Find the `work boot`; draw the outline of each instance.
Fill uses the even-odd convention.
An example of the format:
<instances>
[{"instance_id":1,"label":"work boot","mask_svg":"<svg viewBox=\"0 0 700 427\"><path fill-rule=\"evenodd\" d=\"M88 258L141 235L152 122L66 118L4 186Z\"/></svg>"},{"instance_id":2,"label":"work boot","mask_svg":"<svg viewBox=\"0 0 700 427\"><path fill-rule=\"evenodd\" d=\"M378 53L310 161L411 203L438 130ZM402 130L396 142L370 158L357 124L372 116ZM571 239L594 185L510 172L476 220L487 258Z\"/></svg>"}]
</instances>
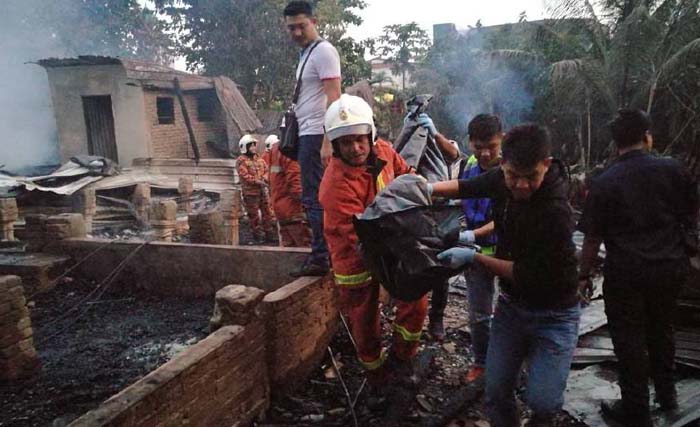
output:
<instances>
[{"instance_id":1,"label":"work boot","mask_svg":"<svg viewBox=\"0 0 700 427\"><path fill-rule=\"evenodd\" d=\"M442 316L437 316L434 318L430 318L429 321L428 330L429 334L433 341L440 342L444 340L445 333Z\"/></svg>"},{"instance_id":2,"label":"work boot","mask_svg":"<svg viewBox=\"0 0 700 427\"><path fill-rule=\"evenodd\" d=\"M328 265L322 265L313 262L305 261L301 266L293 270L289 273L291 277L314 276L323 276L327 274L329 270Z\"/></svg>"},{"instance_id":3,"label":"work boot","mask_svg":"<svg viewBox=\"0 0 700 427\"><path fill-rule=\"evenodd\" d=\"M648 411L645 413L641 412L633 413L633 411L629 411L625 408L621 399L614 400L605 400L601 402L601 409L604 416L626 427L654 427L652 420Z\"/></svg>"},{"instance_id":4,"label":"work boot","mask_svg":"<svg viewBox=\"0 0 700 427\"><path fill-rule=\"evenodd\" d=\"M386 368L389 372L390 380L393 385L398 385L412 388L417 387L420 380L414 373L413 359L405 360L399 359L394 353L390 353L385 364Z\"/></svg>"}]
</instances>

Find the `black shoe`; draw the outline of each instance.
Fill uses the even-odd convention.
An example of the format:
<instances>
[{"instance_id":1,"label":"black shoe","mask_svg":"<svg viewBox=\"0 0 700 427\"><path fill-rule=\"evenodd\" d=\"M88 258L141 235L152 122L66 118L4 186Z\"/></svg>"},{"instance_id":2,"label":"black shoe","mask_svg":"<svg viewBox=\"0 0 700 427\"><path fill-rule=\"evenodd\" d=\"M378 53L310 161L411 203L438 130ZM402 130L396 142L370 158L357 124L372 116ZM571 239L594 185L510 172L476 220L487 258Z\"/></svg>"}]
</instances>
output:
<instances>
[{"instance_id":1,"label":"black shoe","mask_svg":"<svg viewBox=\"0 0 700 427\"><path fill-rule=\"evenodd\" d=\"M325 276L329 270L328 266L321 265L314 263L304 263L298 268L293 270L289 273L291 277L314 276Z\"/></svg>"},{"instance_id":2,"label":"black shoe","mask_svg":"<svg viewBox=\"0 0 700 427\"><path fill-rule=\"evenodd\" d=\"M660 409L665 412L675 410L679 407L676 394L675 393L670 396L658 396L657 394L656 400L659 405Z\"/></svg>"},{"instance_id":3,"label":"black shoe","mask_svg":"<svg viewBox=\"0 0 700 427\"><path fill-rule=\"evenodd\" d=\"M650 416L648 412L644 413L633 413L625 409L622 400L618 399L616 400L605 400L601 402L601 409L604 416L626 427L654 427Z\"/></svg>"},{"instance_id":4,"label":"black shoe","mask_svg":"<svg viewBox=\"0 0 700 427\"><path fill-rule=\"evenodd\" d=\"M428 332L433 341L437 341L440 342L444 340L445 332L443 322L443 317L437 317L429 319Z\"/></svg>"}]
</instances>

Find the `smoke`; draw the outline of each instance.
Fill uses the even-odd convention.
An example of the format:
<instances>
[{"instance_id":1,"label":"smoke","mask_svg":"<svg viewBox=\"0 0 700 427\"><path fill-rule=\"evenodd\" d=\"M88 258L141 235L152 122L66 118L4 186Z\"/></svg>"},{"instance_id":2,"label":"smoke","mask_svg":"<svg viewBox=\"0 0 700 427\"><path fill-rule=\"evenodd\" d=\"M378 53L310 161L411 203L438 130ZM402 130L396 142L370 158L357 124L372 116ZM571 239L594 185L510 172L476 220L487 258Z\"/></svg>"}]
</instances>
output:
<instances>
[{"instance_id":1,"label":"smoke","mask_svg":"<svg viewBox=\"0 0 700 427\"><path fill-rule=\"evenodd\" d=\"M427 80L432 81L438 104L435 113L440 116L440 125L451 132L451 136L463 140L467 133L467 124L478 114L487 113L499 115L505 130L521 123L532 120L536 97L533 89L535 80L541 71L531 64L503 55L499 57L498 48L492 41L492 37L499 35L499 30L493 27L486 27L446 40L436 41L436 45L442 50L429 66L433 71Z\"/></svg>"},{"instance_id":2,"label":"smoke","mask_svg":"<svg viewBox=\"0 0 700 427\"><path fill-rule=\"evenodd\" d=\"M162 62L168 57L171 39L164 31L163 21L151 11L146 9L136 0L107 1L103 0L4 0L0 23L0 165L5 165L4 169L16 173L32 167L59 163L56 126L46 70L34 63L40 59L74 57L80 55L127 56Z\"/></svg>"},{"instance_id":3,"label":"smoke","mask_svg":"<svg viewBox=\"0 0 700 427\"><path fill-rule=\"evenodd\" d=\"M47 30L39 24L33 15L42 7L37 1L9 0L0 16L0 165L5 165L5 170L20 172L27 167L58 162L58 153L55 123L46 73L40 66L26 62L53 56L64 56L67 52Z\"/></svg>"}]
</instances>

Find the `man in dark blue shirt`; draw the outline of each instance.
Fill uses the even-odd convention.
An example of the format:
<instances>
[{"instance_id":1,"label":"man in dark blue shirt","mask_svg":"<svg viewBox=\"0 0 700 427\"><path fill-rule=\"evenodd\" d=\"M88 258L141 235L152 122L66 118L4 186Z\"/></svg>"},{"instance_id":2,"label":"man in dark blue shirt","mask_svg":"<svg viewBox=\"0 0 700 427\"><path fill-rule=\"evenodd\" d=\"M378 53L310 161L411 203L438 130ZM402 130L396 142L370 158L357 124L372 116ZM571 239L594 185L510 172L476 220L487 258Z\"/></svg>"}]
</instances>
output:
<instances>
[{"instance_id":1,"label":"man in dark blue shirt","mask_svg":"<svg viewBox=\"0 0 700 427\"><path fill-rule=\"evenodd\" d=\"M653 144L650 119L644 112L636 110L620 110L610 126L619 156L606 171L593 180L580 225L585 235L579 279L583 283L588 280L601 242L605 243L607 251L604 268L604 298L611 335L619 363L622 400L602 403L603 414L627 426L644 427L653 426L650 416L648 383L649 371L654 382L656 398L662 410L671 410L677 407L675 388L672 375L675 348L672 325L678 293L687 276L689 252L697 235L698 194L696 182L680 163L673 159L657 157L648 152Z\"/></svg>"}]
</instances>

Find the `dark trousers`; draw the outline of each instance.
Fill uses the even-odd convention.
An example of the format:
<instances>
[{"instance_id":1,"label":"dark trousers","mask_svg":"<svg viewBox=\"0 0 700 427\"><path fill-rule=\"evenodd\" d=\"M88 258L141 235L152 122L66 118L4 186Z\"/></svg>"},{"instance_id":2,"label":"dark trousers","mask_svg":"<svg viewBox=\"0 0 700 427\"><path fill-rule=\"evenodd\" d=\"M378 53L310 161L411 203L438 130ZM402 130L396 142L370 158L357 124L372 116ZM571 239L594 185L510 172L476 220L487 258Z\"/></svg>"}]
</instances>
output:
<instances>
[{"instance_id":1,"label":"dark trousers","mask_svg":"<svg viewBox=\"0 0 700 427\"><path fill-rule=\"evenodd\" d=\"M305 135L300 137L299 144L298 161L301 172L302 196L302 203L312 234L311 253L307 262L327 267L329 254L323 234L323 210L318 199L318 193L320 184L324 171L320 155L320 151L324 135Z\"/></svg>"},{"instance_id":2,"label":"dark trousers","mask_svg":"<svg viewBox=\"0 0 700 427\"><path fill-rule=\"evenodd\" d=\"M673 322L676 310L676 300L680 289L686 278L688 267L687 260L676 261L648 262L638 268L617 269L611 264L605 273L604 290L605 310L616 355L619 361L619 383L622 393L623 405L628 413L643 416L649 415L649 399L648 380L651 375L658 399L662 400L670 398L676 394L673 376L675 349Z\"/></svg>"}]
</instances>

